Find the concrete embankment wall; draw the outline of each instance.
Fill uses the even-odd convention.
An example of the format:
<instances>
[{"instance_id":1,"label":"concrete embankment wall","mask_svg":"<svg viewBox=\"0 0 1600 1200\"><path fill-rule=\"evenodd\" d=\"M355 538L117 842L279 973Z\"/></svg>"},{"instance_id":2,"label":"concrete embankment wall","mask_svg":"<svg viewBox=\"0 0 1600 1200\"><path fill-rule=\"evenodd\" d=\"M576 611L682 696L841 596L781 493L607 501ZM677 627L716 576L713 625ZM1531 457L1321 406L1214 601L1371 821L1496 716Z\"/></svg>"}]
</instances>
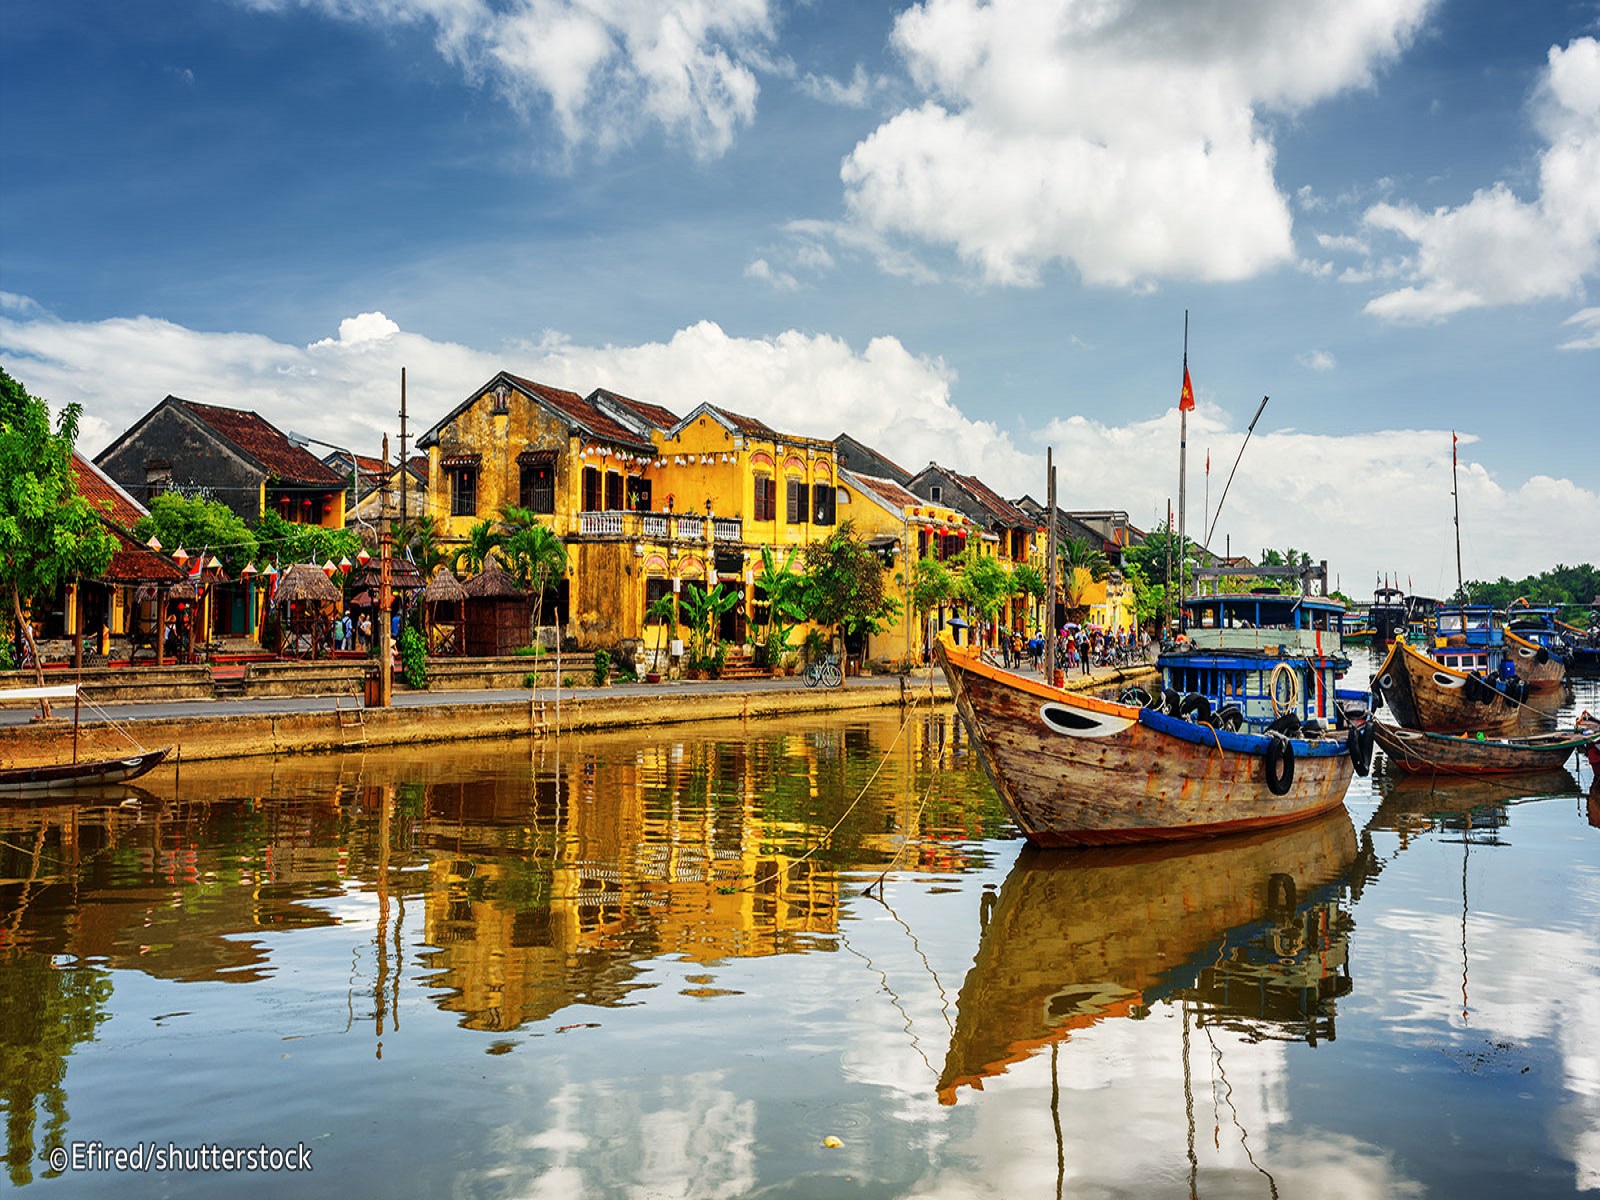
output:
<instances>
[{"instance_id":1,"label":"concrete embankment wall","mask_svg":"<svg viewBox=\"0 0 1600 1200\"><path fill-rule=\"evenodd\" d=\"M236 713L140 720L129 727L145 748L176 746L179 761L193 761L312 752L341 752L360 746L383 747L555 732L558 717L554 701L474 702L360 709L351 698L329 698L325 710L274 714ZM711 693L696 691L623 694L601 690L563 698L559 718L561 730L639 728L707 720L765 718L795 714L945 702L950 695L942 680L931 689L908 682L905 689L884 686ZM22 766L72 760L71 716L46 723L0 727L0 764ZM128 751L128 742L118 731L99 723L80 729L79 758L107 757Z\"/></svg>"}]
</instances>

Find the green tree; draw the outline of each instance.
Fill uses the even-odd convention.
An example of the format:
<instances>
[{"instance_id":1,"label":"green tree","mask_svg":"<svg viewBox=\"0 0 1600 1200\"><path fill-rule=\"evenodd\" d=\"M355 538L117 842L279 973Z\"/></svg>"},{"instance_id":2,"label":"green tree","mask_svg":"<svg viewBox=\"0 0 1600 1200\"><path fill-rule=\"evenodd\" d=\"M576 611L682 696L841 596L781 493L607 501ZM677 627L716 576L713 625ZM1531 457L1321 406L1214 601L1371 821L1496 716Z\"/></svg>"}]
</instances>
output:
<instances>
[{"instance_id":1,"label":"green tree","mask_svg":"<svg viewBox=\"0 0 1600 1200\"><path fill-rule=\"evenodd\" d=\"M1058 553L1064 568L1062 574L1065 578L1072 569L1079 569L1087 571L1092 582L1105 579L1111 569L1110 561L1101 548L1089 539L1081 537L1065 537L1058 542Z\"/></svg>"},{"instance_id":2,"label":"green tree","mask_svg":"<svg viewBox=\"0 0 1600 1200\"><path fill-rule=\"evenodd\" d=\"M480 573L503 540L503 534L495 529L493 522L485 518L469 528L466 543L455 552L452 562L457 571L465 570L469 575Z\"/></svg>"},{"instance_id":3,"label":"green tree","mask_svg":"<svg viewBox=\"0 0 1600 1200\"><path fill-rule=\"evenodd\" d=\"M771 546L762 546L762 566L753 581L760 590L766 603L767 621L763 644L768 666L778 666L789 647L789 637L796 625L805 620L807 615L806 597L807 577L801 572L794 569L797 552L790 552L779 561Z\"/></svg>"},{"instance_id":4,"label":"green tree","mask_svg":"<svg viewBox=\"0 0 1600 1200\"><path fill-rule=\"evenodd\" d=\"M31 654L39 687L43 685L43 668L23 604L51 595L69 579L96 576L106 571L118 543L77 489L70 465L82 407L71 403L62 410L53 433L47 406L0 367L0 586L10 593L13 615L22 629ZM41 701L43 714L49 716L49 701Z\"/></svg>"},{"instance_id":5,"label":"green tree","mask_svg":"<svg viewBox=\"0 0 1600 1200\"><path fill-rule=\"evenodd\" d=\"M845 635L880 632L900 610L900 602L890 594L881 560L854 531L853 522L846 520L838 525L825 541L808 546L804 554L808 584L808 606L810 619L821 626L838 628Z\"/></svg>"},{"instance_id":6,"label":"green tree","mask_svg":"<svg viewBox=\"0 0 1600 1200\"><path fill-rule=\"evenodd\" d=\"M337 562L345 558L356 559L362 545L359 535L352 530L326 528L321 526L290 523L274 511L265 512L252 530L260 556L265 560L284 566L299 562Z\"/></svg>"},{"instance_id":7,"label":"green tree","mask_svg":"<svg viewBox=\"0 0 1600 1200\"><path fill-rule=\"evenodd\" d=\"M256 539L245 522L224 504L196 497L192 499L172 492L156 496L149 505L149 515L139 520L132 531L143 541L154 535L168 552L180 546L191 548L195 554L209 551L220 559L229 575L237 576L241 569L255 559L258 547Z\"/></svg>"},{"instance_id":8,"label":"green tree","mask_svg":"<svg viewBox=\"0 0 1600 1200\"><path fill-rule=\"evenodd\" d=\"M958 594L986 624L993 625L1013 589L1011 573L993 556L984 554L976 543L972 541L957 559L960 569L957 584Z\"/></svg>"},{"instance_id":9,"label":"green tree","mask_svg":"<svg viewBox=\"0 0 1600 1200\"><path fill-rule=\"evenodd\" d=\"M660 657L667 641L676 635L679 618L676 593L668 592L661 595L646 608L645 617L647 624L658 623L666 627L662 632L654 651L652 670L659 671Z\"/></svg>"},{"instance_id":10,"label":"green tree","mask_svg":"<svg viewBox=\"0 0 1600 1200\"><path fill-rule=\"evenodd\" d=\"M400 532L400 545L402 553L408 549L424 580L431 579L441 567L446 565L450 557L443 547L443 532L438 518L430 514L424 514L408 522Z\"/></svg>"},{"instance_id":11,"label":"green tree","mask_svg":"<svg viewBox=\"0 0 1600 1200\"><path fill-rule=\"evenodd\" d=\"M499 542L499 549L509 570L520 586L532 593L534 599L530 617L530 640L542 621L542 611L545 594L567 571L568 560L565 545L555 533L540 522L538 516L530 510L508 505L502 509L502 521L506 530Z\"/></svg>"},{"instance_id":12,"label":"green tree","mask_svg":"<svg viewBox=\"0 0 1600 1200\"><path fill-rule=\"evenodd\" d=\"M708 590L696 584L689 584L684 587L680 604L680 614L690 633L689 661L695 668L715 670L721 666L722 658L719 632L721 618L740 601L740 592L717 585Z\"/></svg>"}]
</instances>

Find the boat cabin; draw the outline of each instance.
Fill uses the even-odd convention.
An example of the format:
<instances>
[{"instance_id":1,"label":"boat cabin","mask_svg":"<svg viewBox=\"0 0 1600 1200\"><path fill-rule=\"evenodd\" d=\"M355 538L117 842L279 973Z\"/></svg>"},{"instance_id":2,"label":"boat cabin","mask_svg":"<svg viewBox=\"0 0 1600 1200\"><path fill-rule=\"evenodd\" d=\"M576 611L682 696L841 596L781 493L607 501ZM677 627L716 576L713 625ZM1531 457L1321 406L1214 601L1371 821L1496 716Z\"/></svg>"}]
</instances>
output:
<instances>
[{"instance_id":1,"label":"boat cabin","mask_svg":"<svg viewBox=\"0 0 1600 1200\"><path fill-rule=\"evenodd\" d=\"M1290 711L1303 721L1316 719L1331 727L1336 718L1336 682L1351 665L1342 652L1341 625L1345 606L1328 598L1271 592L1200 596L1185 602L1187 642L1158 659L1164 686L1183 694L1197 693L1207 699L1213 712L1237 705L1249 730L1259 732Z\"/></svg>"},{"instance_id":2,"label":"boat cabin","mask_svg":"<svg viewBox=\"0 0 1600 1200\"><path fill-rule=\"evenodd\" d=\"M1431 657L1445 666L1468 673L1497 671L1504 654L1504 640L1500 616L1492 607L1484 605L1440 605L1435 612L1436 624Z\"/></svg>"}]
</instances>

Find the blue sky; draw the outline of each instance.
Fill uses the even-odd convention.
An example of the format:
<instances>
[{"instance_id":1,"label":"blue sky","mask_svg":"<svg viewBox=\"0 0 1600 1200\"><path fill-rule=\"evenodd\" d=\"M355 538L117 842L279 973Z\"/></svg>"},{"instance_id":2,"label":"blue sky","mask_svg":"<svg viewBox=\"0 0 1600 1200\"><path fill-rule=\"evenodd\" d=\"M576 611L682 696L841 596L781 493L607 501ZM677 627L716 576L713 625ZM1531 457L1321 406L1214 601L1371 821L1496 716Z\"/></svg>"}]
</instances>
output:
<instances>
[{"instance_id":1,"label":"blue sky","mask_svg":"<svg viewBox=\"0 0 1600 1200\"><path fill-rule=\"evenodd\" d=\"M1454 586L1449 431L1462 433L1463 564L1470 579L1600 558L1600 468L1594 431L1600 351L1600 3L1395 0L1005 0L845 6L736 0L183 0L155 5L13 0L0 27L0 361L39 395L85 405L84 447L94 452L168 393L242 407L368 453L395 431L400 365L420 431L500 367L583 392L603 385L685 411L704 399L819 437L847 429L913 469L932 459L977 472L1006 495L1043 494L1043 446L1055 446L1065 502L1154 522L1177 493L1177 410L1186 309L1199 409L1190 416L1189 532L1205 523L1208 449L1215 501L1261 395L1272 395L1217 525L1216 547L1308 549L1360 595L1381 570L1433 591Z\"/></svg>"}]
</instances>

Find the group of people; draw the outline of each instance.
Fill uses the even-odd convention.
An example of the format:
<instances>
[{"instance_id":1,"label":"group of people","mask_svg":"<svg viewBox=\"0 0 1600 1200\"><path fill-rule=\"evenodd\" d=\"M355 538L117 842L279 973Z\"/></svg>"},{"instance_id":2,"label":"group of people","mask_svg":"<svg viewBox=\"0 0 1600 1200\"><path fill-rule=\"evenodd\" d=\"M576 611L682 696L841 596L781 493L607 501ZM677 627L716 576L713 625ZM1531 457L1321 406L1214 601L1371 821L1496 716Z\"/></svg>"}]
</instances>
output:
<instances>
[{"instance_id":1,"label":"group of people","mask_svg":"<svg viewBox=\"0 0 1600 1200\"><path fill-rule=\"evenodd\" d=\"M1151 638L1148 633L1123 630L1109 631L1067 624L1057 634L1057 665L1068 672L1080 668L1086 674L1098 663L1131 658L1136 652L1148 657ZM1040 671L1045 651L1045 638L1039 633L1027 638L1020 630L1001 631L998 639L1005 664L1009 669L1022 666L1025 654L1032 670Z\"/></svg>"},{"instance_id":2,"label":"group of people","mask_svg":"<svg viewBox=\"0 0 1600 1200\"><path fill-rule=\"evenodd\" d=\"M335 618L332 624L331 635L332 648L337 651L342 650L354 650L365 651L372 643L373 626L370 614L364 612L357 617L350 608L346 608L342 615Z\"/></svg>"}]
</instances>

